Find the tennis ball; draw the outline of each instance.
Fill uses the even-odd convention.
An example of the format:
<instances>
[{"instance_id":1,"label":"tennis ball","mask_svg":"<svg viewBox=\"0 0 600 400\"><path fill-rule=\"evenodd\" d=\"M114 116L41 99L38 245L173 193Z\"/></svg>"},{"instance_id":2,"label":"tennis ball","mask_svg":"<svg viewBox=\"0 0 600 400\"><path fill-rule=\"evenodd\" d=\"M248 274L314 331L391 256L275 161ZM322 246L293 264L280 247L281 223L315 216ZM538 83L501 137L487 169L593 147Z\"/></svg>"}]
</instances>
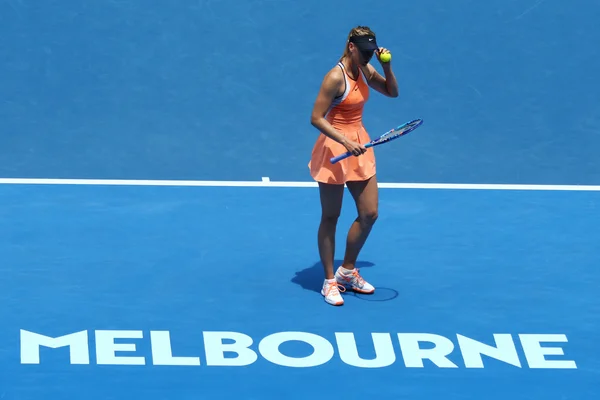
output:
<instances>
[{"instance_id":1,"label":"tennis ball","mask_svg":"<svg viewBox=\"0 0 600 400\"><path fill-rule=\"evenodd\" d=\"M391 54L392 53L384 53L380 55L380 60L385 63L390 62L392 57Z\"/></svg>"}]
</instances>

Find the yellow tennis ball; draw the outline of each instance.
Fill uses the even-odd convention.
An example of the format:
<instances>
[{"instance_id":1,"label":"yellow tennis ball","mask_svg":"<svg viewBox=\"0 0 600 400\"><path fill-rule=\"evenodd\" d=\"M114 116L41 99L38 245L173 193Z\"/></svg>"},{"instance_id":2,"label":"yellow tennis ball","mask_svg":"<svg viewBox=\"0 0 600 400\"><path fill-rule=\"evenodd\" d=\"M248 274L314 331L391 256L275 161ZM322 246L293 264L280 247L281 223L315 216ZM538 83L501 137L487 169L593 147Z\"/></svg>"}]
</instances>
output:
<instances>
[{"instance_id":1,"label":"yellow tennis ball","mask_svg":"<svg viewBox=\"0 0 600 400\"><path fill-rule=\"evenodd\" d=\"M392 53L384 53L380 55L380 60L385 63L390 62L392 57L391 54Z\"/></svg>"}]
</instances>

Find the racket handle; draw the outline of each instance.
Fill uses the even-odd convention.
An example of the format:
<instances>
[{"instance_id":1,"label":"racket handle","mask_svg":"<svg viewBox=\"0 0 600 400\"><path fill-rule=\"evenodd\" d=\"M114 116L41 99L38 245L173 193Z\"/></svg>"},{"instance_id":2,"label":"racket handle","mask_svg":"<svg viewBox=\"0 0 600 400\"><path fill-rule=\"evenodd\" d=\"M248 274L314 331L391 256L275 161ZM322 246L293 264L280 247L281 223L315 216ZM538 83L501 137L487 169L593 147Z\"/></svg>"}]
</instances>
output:
<instances>
[{"instance_id":1,"label":"racket handle","mask_svg":"<svg viewBox=\"0 0 600 400\"><path fill-rule=\"evenodd\" d=\"M337 162L349 157L353 155L352 154L351 152L347 152L345 153L331 158L330 161L333 164L337 163ZM368 149L369 148L373 146L373 143L371 142L368 143L363 146Z\"/></svg>"},{"instance_id":2,"label":"racket handle","mask_svg":"<svg viewBox=\"0 0 600 400\"><path fill-rule=\"evenodd\" d=\"M351 152L347 152L345 153L331 158L330 161L333 164L337 163L337 162L342 160L351 156L352 154Z\"/></svg>"}]
</instances>

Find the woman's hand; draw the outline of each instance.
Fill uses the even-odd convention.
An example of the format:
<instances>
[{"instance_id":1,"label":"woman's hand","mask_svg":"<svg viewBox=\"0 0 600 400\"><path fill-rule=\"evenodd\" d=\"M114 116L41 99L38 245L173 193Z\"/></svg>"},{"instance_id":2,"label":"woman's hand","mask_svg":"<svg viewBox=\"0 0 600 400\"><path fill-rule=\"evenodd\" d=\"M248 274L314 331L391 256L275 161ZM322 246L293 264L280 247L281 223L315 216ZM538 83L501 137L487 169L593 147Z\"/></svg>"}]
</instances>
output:
<instances>
[{"instance_id":1,"label":"woman's hand","mask_svg":"<svg viewBox=\"0 0 600 400\"><path fill-rule=\"evenodd\" d=\"M367 148L363 145L357 142L352 141L347 139L346 139L341 143L346 147L347 151L351 152L354 156L359 156L366 152Z\"/></svg>"}]
</instances>

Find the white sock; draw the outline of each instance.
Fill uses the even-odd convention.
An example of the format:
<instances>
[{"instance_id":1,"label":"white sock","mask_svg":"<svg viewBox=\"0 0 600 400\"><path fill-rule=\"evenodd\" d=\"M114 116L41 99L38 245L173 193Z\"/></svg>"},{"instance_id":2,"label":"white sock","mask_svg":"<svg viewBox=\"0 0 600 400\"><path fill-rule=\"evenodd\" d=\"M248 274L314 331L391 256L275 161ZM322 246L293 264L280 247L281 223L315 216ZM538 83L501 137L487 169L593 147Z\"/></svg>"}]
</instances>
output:
<instances>
[{"instance_id":1,"label":"white sock","mask_svg":"<svg viewBox=\"0 0 600 400\"><path fill-rule=\"evenodd\" d=\"M340 267L342 268L340 269L342 273L342 274L347 275L351 274L354 270L355 269L348 269L344 267Z\"/></svg>"}]
</instances>

